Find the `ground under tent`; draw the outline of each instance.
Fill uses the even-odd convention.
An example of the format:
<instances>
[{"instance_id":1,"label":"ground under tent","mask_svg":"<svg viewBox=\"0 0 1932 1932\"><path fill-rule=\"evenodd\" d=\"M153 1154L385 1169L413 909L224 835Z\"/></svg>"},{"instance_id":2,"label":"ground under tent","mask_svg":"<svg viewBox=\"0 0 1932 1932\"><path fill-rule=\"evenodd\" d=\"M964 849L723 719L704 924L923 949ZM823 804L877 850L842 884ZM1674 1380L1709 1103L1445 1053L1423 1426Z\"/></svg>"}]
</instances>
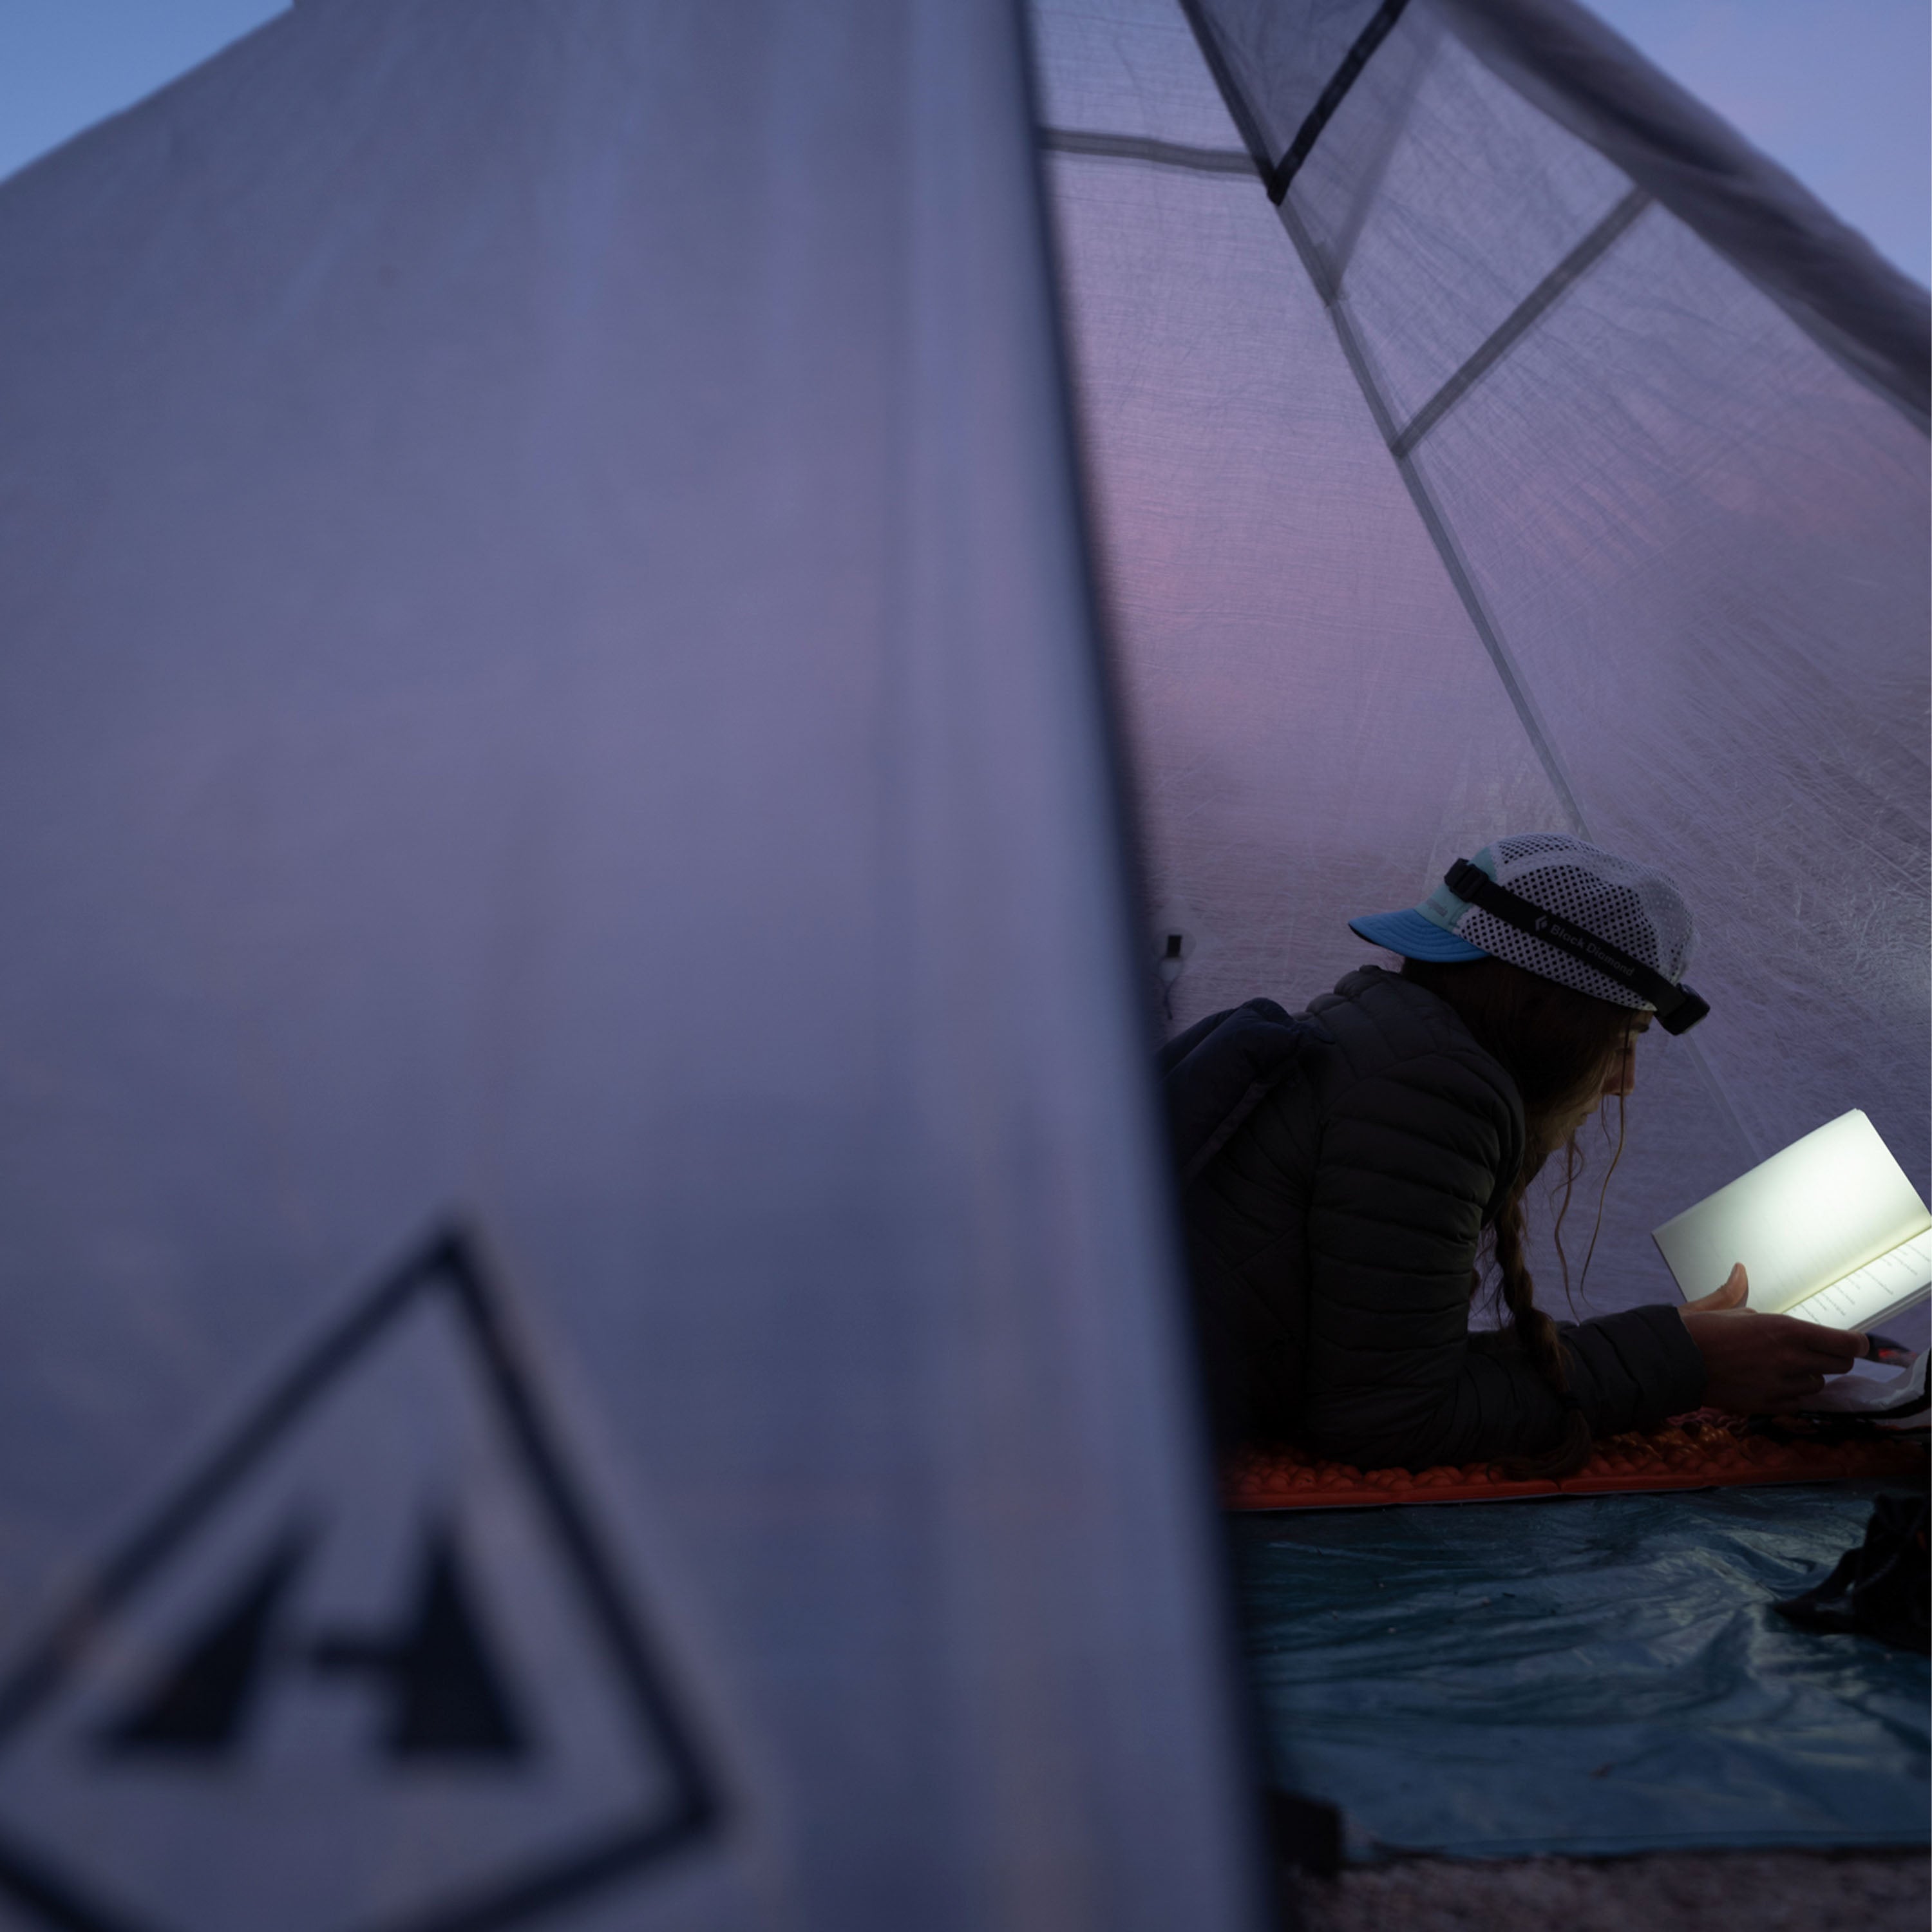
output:
<instances>
[{"instance_id":1,"label":"ground under tent","mask_svg":"<svg viewBox=\"0 0 1932 1932\"><path fill-rule=\"evenodd\" d=\"M1298 1003L1360 957L1346 916L1412 902L1452 859L1513 826L1576 827L1678 875L1703 925L1699 1051L1651 1056L1590 1292L1609 1308L1666 1293L1644 1231L1822 1118L1862 1106L1922 1186L1926 1171L1925 296L1563 0L773 2L751 12L657 0L306 0L183 80L0 185L0 1891L17 1919L109 1932L441 1932L458 1926L1252 1928L1266 1907L1148 1072L1150 976L1178 1022L1258 991Z\"/></svg>"},{"instance_id":2,"label":"ground under tent","mask_svg":"<svg viewBox=\"0 0 1932 1932\"><path fill-rule=\"evenodd\" d=\"M1925 1658L1854 1634L1822 1636L1793 1627L1771 1606L1816 1581L1862 1535L1880 1488L1848 1484L1795 1489L1765 1488L1244 1516L1235 1531L1244 1636L1277 1788L1337 1808L1345 1858L1367 1862L1412 1853L1481 1858L1773 1847L1834 1850L1922 1845L1926 1839L1929 1678Z\"/></svg>"}]
</instances>

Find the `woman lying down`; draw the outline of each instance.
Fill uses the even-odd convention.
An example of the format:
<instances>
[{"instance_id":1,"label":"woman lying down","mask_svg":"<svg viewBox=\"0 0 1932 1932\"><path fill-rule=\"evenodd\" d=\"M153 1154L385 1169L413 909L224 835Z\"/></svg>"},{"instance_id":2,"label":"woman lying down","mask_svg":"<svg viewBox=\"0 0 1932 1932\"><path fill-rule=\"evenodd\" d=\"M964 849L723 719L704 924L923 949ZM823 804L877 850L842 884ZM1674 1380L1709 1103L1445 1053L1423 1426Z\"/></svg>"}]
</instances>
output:
<instances>
[{"instance_id":1,"label":"woman lying down","mask_svg":"<svg viewBox=\"0 0 1932 1932\"><path fill-rule=\"evenodd\" d=\"M1358 934L1402 956L1400 974L1365 966L1294 1016L1266 999L1202 1020L1168 1045L1160 1062L1179 1153L1192 1281L1216 1433L1224 1448L1289 1442L1356 1466L1420 1467L1502 1459L1519 1473L1560 1476L1581 1465L1594 1437L1646 1427L1702 1404L1751 1413L1787 1409L1866 1352L1863 1336L1746 1309L1743 1268L1685 1306L1656 1305L1562 1326L1538 1306L1524 1255L1524 1192L1552 1156L1574 1165L1576 1131L1604 1100L1633 1090L1636 1040L1652 1023L1680 1034L1708 1010L1682 981L1694 931L1683 898L1664 876L1569 836L1539 833L1505 837L1454 868L1422 906L1351 922ZM1480 1257L1488 1262L1505 1325L1471 1330Z\"/></svg>"}]
</instances>

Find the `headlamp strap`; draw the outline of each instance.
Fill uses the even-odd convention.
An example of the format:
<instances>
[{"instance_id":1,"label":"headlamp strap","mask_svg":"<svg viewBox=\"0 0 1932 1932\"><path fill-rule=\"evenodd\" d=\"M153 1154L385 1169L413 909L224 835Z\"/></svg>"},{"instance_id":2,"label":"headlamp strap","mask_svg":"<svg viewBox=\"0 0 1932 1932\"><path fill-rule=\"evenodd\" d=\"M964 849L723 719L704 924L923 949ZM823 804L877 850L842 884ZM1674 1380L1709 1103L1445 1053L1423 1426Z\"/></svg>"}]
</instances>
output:
<instances>
[{"instance_id":1,"label":"headlamp strap","mask_svg":"<svg viewBox=\"0 0 1932 1932\"><path fill-rule=\"evenodd\" d=\"M1444 878L1450 892L1524 934L1582 962L1641 997L1654 1008L1659 1024L1672 1034L1681 1034L1708 1013L1708 1005L1688 986L1677 985L1628 953L1502 886L1468 860L1458 859Z\"/></svg>"}]
</instances>

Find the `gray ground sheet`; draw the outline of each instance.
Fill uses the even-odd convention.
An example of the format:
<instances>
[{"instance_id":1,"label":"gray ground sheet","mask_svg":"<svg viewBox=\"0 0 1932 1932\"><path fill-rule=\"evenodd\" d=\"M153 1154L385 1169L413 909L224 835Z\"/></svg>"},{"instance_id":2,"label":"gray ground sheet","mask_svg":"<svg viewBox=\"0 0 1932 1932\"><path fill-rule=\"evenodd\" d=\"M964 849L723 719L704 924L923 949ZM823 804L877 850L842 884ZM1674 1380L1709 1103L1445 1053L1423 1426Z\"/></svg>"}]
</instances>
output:
<instances>
[{"instance_id":1,"label":"gray ground sheet","mask_svg":"<svg viewBox=\"0 0 1932 1932\"><path fill-rule=\"evenodd\" d=\"M1858 1637L1815 1636L1786 1624L1768 1606L1818 1580L1863 1532L1876 1486L1826 1486L1244 1516L1232 1522L1249 1672L1262 1710L1272 1772L1281 1786L1340 1805L1352 1859L1408 1850L1486 1858L1548 1852L1588 1856L1702 1846L1913 1845L1928 1838L1928 1675L1927 1660Z\"/></svg>"}]
</instances>

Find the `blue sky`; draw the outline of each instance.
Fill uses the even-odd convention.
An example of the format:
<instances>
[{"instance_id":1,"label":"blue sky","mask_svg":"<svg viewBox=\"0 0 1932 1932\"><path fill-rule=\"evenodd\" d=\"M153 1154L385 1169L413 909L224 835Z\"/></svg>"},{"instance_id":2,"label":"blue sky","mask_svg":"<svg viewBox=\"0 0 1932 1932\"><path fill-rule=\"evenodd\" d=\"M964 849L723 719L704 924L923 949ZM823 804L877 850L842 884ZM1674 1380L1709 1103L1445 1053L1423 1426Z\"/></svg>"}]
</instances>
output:
<instances>
[{"instance_id":1,"label":"blue sky","mask_svg":"<svg viewBox=\"0 0 1932 1932\"><path fill-rule=\"evenodd\" d=\"M1596 0L1595 10L1780 162L1922 283L1932 269L1932 171L1928 72L1932 70L1932 9L1925 0ZM280 0L0 0L0 176L10 172L97 119L124 107L282 10Z\"/></svg>"},{"instance_id":2,"label":"blue sky","mask_svg":"<svg viewBox=\"0 0 1932 1932\"><path fill-rule=\"evenodd\" d=\"M1932 260L1932 5L1925 0L1591 0L1594 11L1774 158L1922 284Z\"/></svg>"}]
</instances>

